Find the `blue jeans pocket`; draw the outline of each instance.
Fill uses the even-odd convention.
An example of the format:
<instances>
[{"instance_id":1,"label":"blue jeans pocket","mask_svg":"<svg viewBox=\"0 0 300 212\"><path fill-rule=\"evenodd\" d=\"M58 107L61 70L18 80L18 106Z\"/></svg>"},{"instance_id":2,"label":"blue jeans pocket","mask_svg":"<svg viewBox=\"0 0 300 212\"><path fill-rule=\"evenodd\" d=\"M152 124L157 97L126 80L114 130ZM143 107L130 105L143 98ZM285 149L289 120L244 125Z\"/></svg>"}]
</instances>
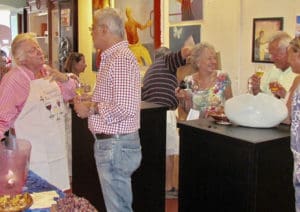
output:
<instances>
[{"instance_id":1,"label":"blue jeans pocket","mask_svg":"<svg viewBox=\"0 0 300 212\"><path fill-rule=\"evenodd\" d=\"M119 163L119 167L118 167L121 172L123 172L124 175L130 176L139 166L141 162L142 155L141 154L141 148L140 146L137 148L129 148L123 147L121 150L121 154Z\"/></svg>"},{"instance_id":2,"label":"blue jeans pocket","mask_svg":"<svg viewBox=\"0 0 300 212\"><path fill-rule=\"evenodd\" d=\"M96 141L94 145L95 145L94 151L94 156L96 160L97 165L101 165L106 164L111 162L112 158L112 152L113 146L114 144L110 141L106 141L106 140L104 141Z\"/></svg>"}]
</instances>

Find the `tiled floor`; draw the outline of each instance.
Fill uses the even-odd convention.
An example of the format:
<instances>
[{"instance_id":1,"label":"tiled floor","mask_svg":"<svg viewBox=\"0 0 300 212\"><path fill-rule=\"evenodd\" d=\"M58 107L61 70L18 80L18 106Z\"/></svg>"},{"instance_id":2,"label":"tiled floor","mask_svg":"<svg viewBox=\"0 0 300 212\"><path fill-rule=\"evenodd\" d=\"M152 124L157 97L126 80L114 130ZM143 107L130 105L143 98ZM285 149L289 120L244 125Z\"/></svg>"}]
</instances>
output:
<instances>
[{"instance_id":1,"label":"tiled floor","mask_svg":"<svg viewBox=\"0 0 300 212\"><path fill-rule=\"evenodd\" d=\"M165 206L166 204L165 212L178 212L178 199L176 198L172 199L166 199L166 203Z\"/></svg>"}]
</instances>

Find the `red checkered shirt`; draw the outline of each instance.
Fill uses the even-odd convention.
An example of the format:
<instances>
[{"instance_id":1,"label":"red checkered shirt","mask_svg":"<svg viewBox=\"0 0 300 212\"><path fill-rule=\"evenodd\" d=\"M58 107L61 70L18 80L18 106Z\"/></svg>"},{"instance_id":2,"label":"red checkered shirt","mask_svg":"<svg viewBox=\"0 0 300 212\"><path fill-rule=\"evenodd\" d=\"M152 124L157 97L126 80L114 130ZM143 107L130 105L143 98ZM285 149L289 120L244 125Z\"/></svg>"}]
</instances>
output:
<instances>
[{"instance_id":1,"label":"red checkered shirt","mask_svg":"<svg viewBox=\"0 0 300 212\"><path fill-rule=\"evenodd\" d=\"M116 44L110 48L102 52L100 65L96 80L96 84L92 99L92 101L97 103L99 114L89 116L88 122L90 131L94 134L96 133L115 134L130 133L138 130L140 126L140 113L141 89L140 74L136 58L128 47L128 41L123 41Z\"/></svg>"}]
</instances>

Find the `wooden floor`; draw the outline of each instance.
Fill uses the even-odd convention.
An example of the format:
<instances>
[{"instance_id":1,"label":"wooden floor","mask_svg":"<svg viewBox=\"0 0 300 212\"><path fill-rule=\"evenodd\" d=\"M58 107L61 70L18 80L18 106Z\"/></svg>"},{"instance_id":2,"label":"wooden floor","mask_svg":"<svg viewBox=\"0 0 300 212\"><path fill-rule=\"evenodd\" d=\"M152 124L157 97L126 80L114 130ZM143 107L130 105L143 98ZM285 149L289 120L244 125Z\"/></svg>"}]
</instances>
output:
<instances>
[{"instance_id":1,"label":"wooden floor","mask_svg":"<svg viewBox=\"0 0 300 212\"><path fill-rule=\"evenodd\" d=\"M178 212L178 199L166 199L166 203L165 206L166 204L165 212Z\"/></svg>"}]
</instances>

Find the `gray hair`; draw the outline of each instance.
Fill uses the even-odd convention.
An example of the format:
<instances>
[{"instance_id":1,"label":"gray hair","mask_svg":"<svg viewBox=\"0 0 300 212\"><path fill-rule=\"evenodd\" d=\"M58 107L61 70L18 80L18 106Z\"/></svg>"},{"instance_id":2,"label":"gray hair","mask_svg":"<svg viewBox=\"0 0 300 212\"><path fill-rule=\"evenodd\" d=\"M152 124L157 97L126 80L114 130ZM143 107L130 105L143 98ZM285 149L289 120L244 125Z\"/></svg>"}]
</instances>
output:
<instances>
[{"instance_id":1,"label":"gray hair","mask_svg":"<svg viewBox=\"0 0 300 212\"><path fill-rule=\"evenodd\" d=\"M269 44L270 44L274 42L278 41L278 47L281 49L286 49L289 45L289 44L292 39L292 37L287 33L282 31L278 31L274 33L269 39Z\"/></svg>"},{"instance_id":2,"label":"gray hair","mask_svg":"<svg viewBox=\"0 0 300 212\"><path fill-rule=\"evenodd\" d=\"M169 48L165 47L161 47L155 50L155 59L159 58L160 57L165 56L171 53L172 52Z\"/></svg>"},{"instance_id":3,"label":"gray hair","mask_svg":"<svg viewBox=\"0 0 300 212\"><path fill-rule=\"evenodd\" d=\"M204 50L207 49L211 50L215 52L215 48L210 44L205 42L201 42L203 43L196 44L193 49L192 48L191 55L189 57L189 62L190 62L193 69L198 69L198 67L197 62L198 60L201 56Z\"/></svg>"},{"instance_id":4,"label":"gray hair","mask_svg":"<svg viewBox=\"0 0 300 212\"><path fill-rule=\"evenodd\" d=\"M94 19L97 23L99 25L105 25L108 27L109 31L118 36L124 39L125 35L124 28L124 21L119 12L119 11L113 8L104 8L102 9L96 10L94 13Z\"/></svg>"}]
</instances>

